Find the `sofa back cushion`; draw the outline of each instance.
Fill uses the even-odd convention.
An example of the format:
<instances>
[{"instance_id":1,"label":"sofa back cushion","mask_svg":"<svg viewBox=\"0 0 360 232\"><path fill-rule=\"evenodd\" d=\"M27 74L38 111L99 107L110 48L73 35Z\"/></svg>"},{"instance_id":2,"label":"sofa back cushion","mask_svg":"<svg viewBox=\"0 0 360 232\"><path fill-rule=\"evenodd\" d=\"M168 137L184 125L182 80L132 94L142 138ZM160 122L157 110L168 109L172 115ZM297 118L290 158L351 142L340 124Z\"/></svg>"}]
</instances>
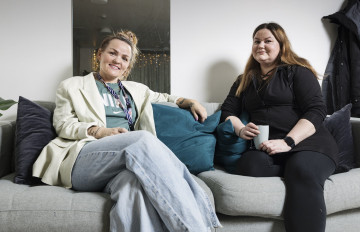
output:
<instances>
[{"instance_id":1,"label":"sofa back cushion","mask_svg":"<svg viewBox=\"0 0 360 232\"><path fill-rule=\"evenodd\" d=\"M0 178L10 173L15 171L14 147L15 129L15 122L4 121L0 121ZM360 167L360 118L351 118L350 121L352 126L352 130L354 145L354 150L355 159L357 167ZM206 109L209 115L213 114L220 109L221 105L220 103L215 103L201 102ZM34 101L38 104L52 111L55 109L55 103L47 101Z\"/></svg>"}]
</instances>

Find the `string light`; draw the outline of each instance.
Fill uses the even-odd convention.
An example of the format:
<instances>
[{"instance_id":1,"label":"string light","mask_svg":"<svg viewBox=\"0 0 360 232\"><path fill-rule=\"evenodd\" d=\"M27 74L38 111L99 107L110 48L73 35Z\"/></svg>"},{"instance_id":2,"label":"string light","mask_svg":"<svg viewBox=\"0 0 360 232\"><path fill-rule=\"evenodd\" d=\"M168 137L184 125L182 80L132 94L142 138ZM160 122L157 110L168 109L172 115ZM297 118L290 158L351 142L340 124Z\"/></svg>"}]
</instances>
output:
<instances>
[{"instance_id":1,"label":"string light","mask_svg":"<svg viewBox=\"0 0 360 232\"><path fill-rule=\"evenodd\" d=\"M92 55L91 61L92 65L92 71L94 72L98 70L99 64L97 60L97 49L94 49Z\"/></svg>"},{"instance_id":2,"label":"string light","mask_svg":"<svg viewBox=\"0 0 360 232\"><path fill-rule=\"evenodd\" d=\"M149 65L154 68L156 69L163 65L168 65L170 61L170 55L169 55L165 53L160 54L154 53L141 53L138 57L135 67L140 68L144 68ZM92 55L91 59L92 69L94 72L98 70L99 64L97 60L97 49L94 49Z\"/></svg>"},{"instance_id":3,"label":"string light","mask_svg":"<svg viewBox=\"0 0 360 232\"><path fill-rule=\"evenodd\" d=\"M150 65L156 69L163 65L168 64L170 61L170 57L169 55L164 53L160 54L152 53L141 53L138 58L136 65L137 67L142 68L146 67L146 66Z\"/></svg>"}]
</instances>

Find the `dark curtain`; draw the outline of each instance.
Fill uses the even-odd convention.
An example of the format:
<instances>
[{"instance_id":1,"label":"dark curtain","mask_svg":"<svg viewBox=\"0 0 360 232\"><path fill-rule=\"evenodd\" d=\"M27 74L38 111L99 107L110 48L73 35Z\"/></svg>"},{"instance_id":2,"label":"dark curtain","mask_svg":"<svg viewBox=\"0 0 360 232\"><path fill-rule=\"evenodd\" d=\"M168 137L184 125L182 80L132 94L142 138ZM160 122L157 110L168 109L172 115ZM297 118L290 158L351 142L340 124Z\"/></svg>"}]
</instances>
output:
<instances>
[{"instance_id":1,"label":"dark curtain","mask_svg":"<svg viewBox=\"0 0 360 232\"><path fill-rule=\"evenodd\" d=\"M166 93L170 93L170 55L167 53L145 52L142 52L139 56L137 61L133 69L128 78L129 81L134 81L142 83L148 86L152 90L157 92Z\"/></svg>"}]
</instances>

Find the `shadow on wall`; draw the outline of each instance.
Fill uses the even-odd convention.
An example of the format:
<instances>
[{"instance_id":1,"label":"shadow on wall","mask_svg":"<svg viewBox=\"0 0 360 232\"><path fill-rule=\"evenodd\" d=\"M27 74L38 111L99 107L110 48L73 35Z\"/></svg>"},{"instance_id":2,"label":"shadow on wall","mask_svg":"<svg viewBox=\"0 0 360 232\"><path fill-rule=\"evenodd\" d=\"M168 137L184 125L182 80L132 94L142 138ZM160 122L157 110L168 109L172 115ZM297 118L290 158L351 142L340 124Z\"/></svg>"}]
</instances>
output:
<instances>
[{"instance_id":1,"label":"shadow on wall","mask_svg":"<svg viewBox=\"0 0 360 232\"><path fill-rule=\"evenodd\" d=\"M211 102L218 102L222 103L225 99L228 94L231 87L234 82L239 74L239 67L237 67L229 61L219 61L210 66L208 70L206 75L207 79L206 84L206 101Z\"/></svg>"}]
</instances>

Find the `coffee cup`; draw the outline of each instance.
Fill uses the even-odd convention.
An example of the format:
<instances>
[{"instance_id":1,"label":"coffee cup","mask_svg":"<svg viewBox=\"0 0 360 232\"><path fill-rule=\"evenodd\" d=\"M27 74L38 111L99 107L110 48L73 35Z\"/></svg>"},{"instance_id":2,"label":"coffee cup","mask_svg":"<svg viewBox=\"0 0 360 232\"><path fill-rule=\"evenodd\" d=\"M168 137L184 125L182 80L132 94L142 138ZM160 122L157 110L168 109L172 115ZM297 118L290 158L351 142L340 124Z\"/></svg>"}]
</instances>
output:
<instances>
[{"instance_id":1,"label":"coffee cup","mask_svg":"<svg viewBox=\"0 0 360 232\"><path fill-rule=\"evenodd\" d=\"M269 138L269 125L257 125L260 132L261 133L257 135L257 136L253 138L256 149L259 149L260 144L263 142L268 140Z\"/></svg>"}]
</instances>

